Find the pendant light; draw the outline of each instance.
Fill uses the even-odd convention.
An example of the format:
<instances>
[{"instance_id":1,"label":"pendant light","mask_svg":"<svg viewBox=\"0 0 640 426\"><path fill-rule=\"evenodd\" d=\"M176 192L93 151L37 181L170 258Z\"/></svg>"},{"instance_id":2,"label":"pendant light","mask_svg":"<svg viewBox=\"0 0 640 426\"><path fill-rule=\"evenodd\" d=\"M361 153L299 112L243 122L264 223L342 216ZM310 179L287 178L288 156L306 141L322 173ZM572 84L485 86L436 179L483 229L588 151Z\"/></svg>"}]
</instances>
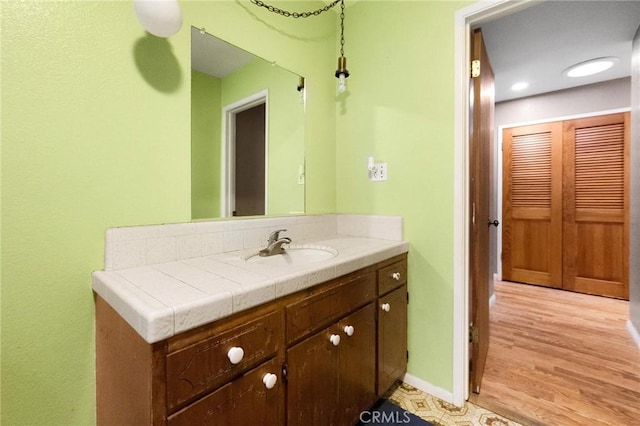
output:
<instances>
[{"instance_id":1,"label":"pendant light","mask_svg":"<svg viewBox=\"0 0 640 426\"><path fill-rule=\"evenodd\" d=\"M346 67L347 60L344 54L344 42L345 44L344 35L344 10L345 6L344 4L344 0L341 0L341 12L340 16L341 24L341 39L340 56L338 59L338 65L337 69L335 73L335 77L338 78L338 92L343 94L346 90L346 79L350 74Z\"/></svg>"}]
</instances>

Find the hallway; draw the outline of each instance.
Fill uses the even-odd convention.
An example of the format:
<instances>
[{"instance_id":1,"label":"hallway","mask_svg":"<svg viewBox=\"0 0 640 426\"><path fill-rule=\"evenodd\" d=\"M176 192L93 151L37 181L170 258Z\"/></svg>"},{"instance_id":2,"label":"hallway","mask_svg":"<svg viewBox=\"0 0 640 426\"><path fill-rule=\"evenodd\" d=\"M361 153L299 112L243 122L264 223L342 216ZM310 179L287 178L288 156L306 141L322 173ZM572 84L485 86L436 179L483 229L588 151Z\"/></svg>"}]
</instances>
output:
<instances>
[{"instance_id":1,"label":"hallway","mask_svg":"<svg viewBox=\"0 0 640 426\"><path fill-rule=\"evenodd\" d=\"M525 424L536 425L640 425L640 351L631 337L626 325L629 302L535 286L496 281L495 290L497 301L490 311L491 330L489 352L480 395L471 395L470 401Z\"/></svg>"}]
</instances>

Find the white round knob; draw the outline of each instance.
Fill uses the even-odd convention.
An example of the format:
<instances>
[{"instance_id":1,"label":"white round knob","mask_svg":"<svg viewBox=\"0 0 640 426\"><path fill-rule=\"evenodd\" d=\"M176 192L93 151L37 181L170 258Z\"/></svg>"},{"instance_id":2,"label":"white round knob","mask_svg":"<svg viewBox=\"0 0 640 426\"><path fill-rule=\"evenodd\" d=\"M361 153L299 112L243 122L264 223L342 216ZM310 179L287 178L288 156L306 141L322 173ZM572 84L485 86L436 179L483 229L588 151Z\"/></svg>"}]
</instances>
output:
<instances>
[{"instance_id":1,"label":"white round knob","mask_svg":"<svg viewBox=\"0 0 640 426\"><path fill-rule=\"evenodd\" d=\"M389 303L385 303L381 305L381 309L386 312L389 312L390 310L390 305Z\"/></svg>"},{"instance_id":2,"label":"white round knob","mask_svg":"<svg viewBox=\"0 0 640 426\"><path fill-rule=\"evenodd\" d=\"M354 327L349 325L347 326L345 326L344 329L345 334L350 337L353 335L354 331Z\"/></svg>"},{"instance_id":3,"label":"white round knob","mask_svg":"<svg viewBox=\"0 0 640 426\"><path fill-rule=\"evenodd\" d=\"M237 364L241 362L244 356L244 350L240 347L233 347L228 351L227 355L229 359L229 361L233 364Z\"/></svg>"},{"instance_id":4,"label":"white round knob","mask_svg":"<svg viewBox=\"0 0 640 426\"><path fill-rule=\"evenodd\" d=\"M331 343L335 346L338 346L340 342L340 336L336 334L332 334L330 337L330 339Z\"/></svg>"},{"instance_id":5,"label":"white round knob","mask_svg":"<svg viewBox=\"0 0 640 426\"><path fill-rule=\"evenodd\" d=\"M392 274L392 278L395 280L399 281L401 277L401 274L399 272L395 272Z\"/></svg>"},{"instance_id":6,"label":"white round knob","mask_svg":"<svg viewBox=\"0 0 640 426\"><path fill-rule=\"evenodd\" d=\"M264 384L267 389L272 389L275 385L277 382L277 378L276 374L270 373L268 373L263 376L263 380L262 380Z\"/></svg>"}]
</instances>

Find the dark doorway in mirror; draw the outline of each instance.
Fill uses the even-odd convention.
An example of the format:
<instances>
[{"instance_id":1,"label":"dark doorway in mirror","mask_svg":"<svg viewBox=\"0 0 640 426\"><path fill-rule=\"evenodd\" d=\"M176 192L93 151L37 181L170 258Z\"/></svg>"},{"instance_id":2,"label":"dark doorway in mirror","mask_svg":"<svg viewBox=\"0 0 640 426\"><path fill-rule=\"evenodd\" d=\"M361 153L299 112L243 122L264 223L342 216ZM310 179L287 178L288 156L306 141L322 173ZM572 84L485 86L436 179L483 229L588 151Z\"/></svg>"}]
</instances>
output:
<instances>
[{"instance_id":1,"label":"dark doorway in mirror","mask_svg":"<svg viewBox=\"0 0 640 426\"><path fill-rule=\"evenodd\" d=\"M235 208L233 212L233 216L265 215L265 104L263 103L235 114Z\"/></svg>"}]
</instances>

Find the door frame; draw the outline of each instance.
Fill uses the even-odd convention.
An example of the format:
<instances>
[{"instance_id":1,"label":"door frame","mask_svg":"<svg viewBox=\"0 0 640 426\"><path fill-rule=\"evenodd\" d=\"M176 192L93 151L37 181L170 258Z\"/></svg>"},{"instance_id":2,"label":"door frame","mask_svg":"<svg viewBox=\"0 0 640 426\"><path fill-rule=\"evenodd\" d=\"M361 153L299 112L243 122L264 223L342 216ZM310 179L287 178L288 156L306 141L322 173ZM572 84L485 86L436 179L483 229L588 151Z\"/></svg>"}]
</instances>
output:
<instances>
[{"instance_id":1,"label":"door frame","mask_svg":"<svg viewBox=\"0 0 640 426\"><path fill-rule=\"evenodd\" d=\"M268 110L269 112L268 90L266 89L248 96L223 107L222 114L222 140L221 189L220 212L221 217L231 217L235 208L235 116L239 113L261 104L265 103L265 133L264 137L265 145L265 175L264 179L265 185L265 205L264 207L265 215L268 214L268 149L269 145L268 141L269 127Z\"/></svg>"},{"instance_id":2,"label":"door frame","mask_svg":"<svg viewBox=\"0 0 640 426\"><path fill-rule=\"evenodd\" d=\"M469 289L469 245L470 231L468 225L471 217L469 200L470 188L469 116L470 106L469 100L470 38L472 25L476 25L511 14L540 2L539 0L486 0L458 10L455 15L454 40L454 81L455 85L454 108L454 187L453 296L453 383L452 401L455 405L462 406L469 396L469 353L468 340L471 303Z\"/></svg>"}]
</instances>

